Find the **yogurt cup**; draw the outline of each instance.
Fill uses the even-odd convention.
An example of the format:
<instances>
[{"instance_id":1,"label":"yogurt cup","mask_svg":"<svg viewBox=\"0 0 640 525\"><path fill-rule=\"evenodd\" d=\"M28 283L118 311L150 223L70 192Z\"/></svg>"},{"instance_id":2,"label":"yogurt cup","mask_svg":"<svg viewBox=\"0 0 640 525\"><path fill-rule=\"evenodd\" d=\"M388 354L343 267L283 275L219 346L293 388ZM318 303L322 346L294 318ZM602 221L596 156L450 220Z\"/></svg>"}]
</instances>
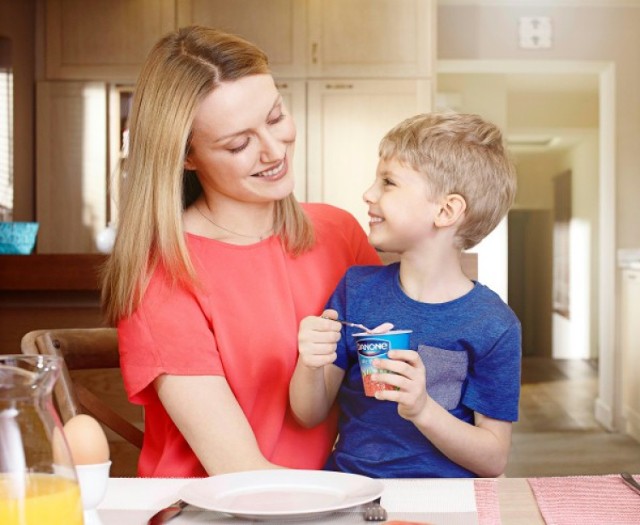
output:
<instances>
[{"instance_id":1,"label":"yogurt cup","mask_svg":"<svg viewBox=\"0 0 640 525\"><path fill-rule=\"evenodd\" d=\"M397 389L389 384L374 382L371 379L371 374L378 373L391 373L385 370L380 370L373 366L374 359L388 359L388 351L395 349L409 349L409 341L412 330L393 330L382 334L373 334L364 332L353 334L353 336L356 340L357 353L362 376L365 395L369 397L374 397L377 391L390 390Z\"/></svg>"}]
</instances>

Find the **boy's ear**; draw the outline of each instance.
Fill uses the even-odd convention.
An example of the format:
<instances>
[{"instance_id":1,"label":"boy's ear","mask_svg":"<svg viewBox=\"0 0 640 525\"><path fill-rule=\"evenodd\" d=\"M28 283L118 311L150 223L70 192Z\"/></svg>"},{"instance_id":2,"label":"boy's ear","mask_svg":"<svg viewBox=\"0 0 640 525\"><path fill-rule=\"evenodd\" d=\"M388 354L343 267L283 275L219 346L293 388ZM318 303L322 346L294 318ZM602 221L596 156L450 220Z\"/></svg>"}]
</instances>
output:
<instances>
[{"instance_id":1,"label":"boy's ear","mask_svg":"<svg viewBox=\"0 0 640 525\"><path fill-rule=\"evenodd\" d=\"M463 215L466 209L466 201L460 194L449 194L442 198L440 210L435 218L435 227L446 227L454 225Z\"/></svg>"}]
</instances>

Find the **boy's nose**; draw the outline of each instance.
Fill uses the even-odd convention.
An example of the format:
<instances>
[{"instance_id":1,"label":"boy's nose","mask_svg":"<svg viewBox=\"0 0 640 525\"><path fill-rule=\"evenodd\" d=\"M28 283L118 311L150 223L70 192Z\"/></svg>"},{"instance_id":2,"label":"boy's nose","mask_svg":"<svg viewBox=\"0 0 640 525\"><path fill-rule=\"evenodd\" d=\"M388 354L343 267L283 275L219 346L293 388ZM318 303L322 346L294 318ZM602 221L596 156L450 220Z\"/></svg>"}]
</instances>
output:
<instances>
[{"instance_id":1,"label":"boy's nose","mask_svg":"<svg viewBox=\"0 0 640 525\"><path fill-rule=\"evenodd\" d=\"M365 203L369 204L375 202L375 185L373 185L367 189L364 193L362 197Z\"/></svg>"}]
</instances>

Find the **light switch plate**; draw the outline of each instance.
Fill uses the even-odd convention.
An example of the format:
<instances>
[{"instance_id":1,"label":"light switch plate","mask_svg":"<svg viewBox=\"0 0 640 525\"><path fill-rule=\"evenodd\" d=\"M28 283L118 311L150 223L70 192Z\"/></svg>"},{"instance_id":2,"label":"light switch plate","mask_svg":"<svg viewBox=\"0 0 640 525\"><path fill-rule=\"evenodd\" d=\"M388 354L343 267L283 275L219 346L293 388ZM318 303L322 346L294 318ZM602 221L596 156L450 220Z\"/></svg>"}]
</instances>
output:
<instances>
[{"instance_id":1,"label":"light switch plate","mask_svg":"<svg viewBox=\"0 0 640 525\"><path fill-rule=\"evenodd\" d=\"M550 17L544 16L519 17L519 44L521 48L528 49L546 49L551 48L552 42L552 26Z\"/></svg>"}]
</instances>

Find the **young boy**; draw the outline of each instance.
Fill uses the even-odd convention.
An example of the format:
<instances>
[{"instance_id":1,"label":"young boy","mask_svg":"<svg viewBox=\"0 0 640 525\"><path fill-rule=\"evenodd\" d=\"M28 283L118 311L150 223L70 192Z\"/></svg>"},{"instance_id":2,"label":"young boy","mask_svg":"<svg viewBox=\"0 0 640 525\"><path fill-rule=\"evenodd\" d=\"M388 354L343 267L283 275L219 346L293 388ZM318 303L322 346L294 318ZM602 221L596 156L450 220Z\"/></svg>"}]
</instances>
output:
<instances>
[{"instance_id":1,"label":"young boy","mask_svg":"<svg viewBox=\"0 0 640 525\"><path fill-rule=\"evenodd\" d=\"M375 183L363 194L370 211L370 244L382 251L400 253L400 262L387 266L362 266L349 269L330 299L322 317L306 317L299 329L299 358L290 387L290 403L295 416L304 426L314 426L325 418L337 396L340 407L339 438L325 468L377 477L493 477L503 474L509 454L512 422L517 420L520 385L521 325L509 307L489 288L464 276L461 266L461 251L473 247L495 228L511 206L515 192L515 171L505 150L499 129L475 115L449 113L416 115L390 130L381 142ZM374 327L389 321L399 329L411 329L410 350L390 350L388 359L375 361L374 366L388 373L373 374L372 380L398 388L378 391L374 397L365 397L353 334L360 330L342 327L337 318Z\"/></svg>"}]
</instances>

